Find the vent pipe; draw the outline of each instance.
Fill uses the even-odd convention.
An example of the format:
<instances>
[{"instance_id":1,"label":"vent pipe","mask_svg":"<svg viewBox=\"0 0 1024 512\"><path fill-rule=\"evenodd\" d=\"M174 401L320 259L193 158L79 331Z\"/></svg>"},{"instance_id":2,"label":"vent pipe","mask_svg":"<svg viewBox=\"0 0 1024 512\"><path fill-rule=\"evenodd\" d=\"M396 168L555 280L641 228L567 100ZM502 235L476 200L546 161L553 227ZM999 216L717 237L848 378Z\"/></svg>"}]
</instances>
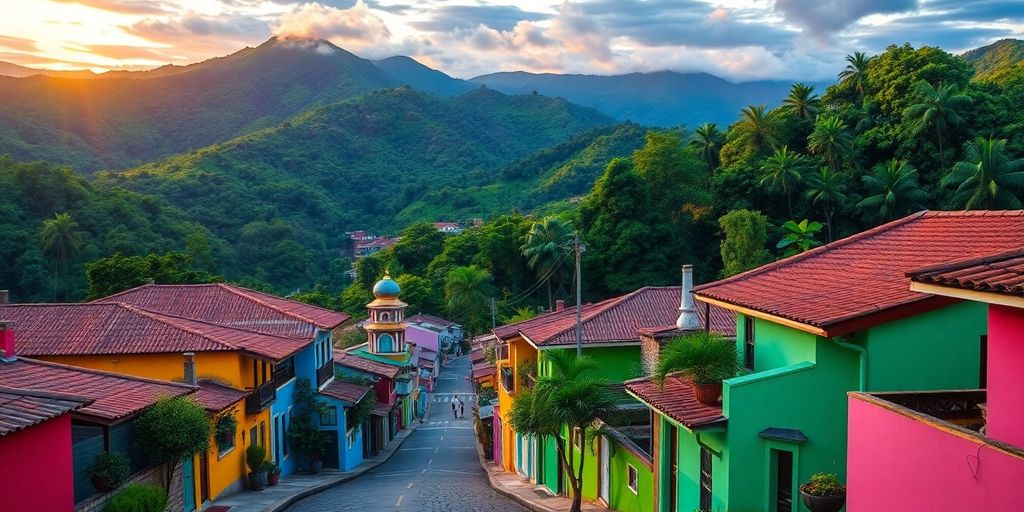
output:
<instances>
[{"instance_id":1,"label":"vent pipe","mask_svg":"<svg viewBox=\"0 0 1024 512\"><path fill-rule=\"evenodd\" d=\"M692 265L687 264L682 266L682 276L681 299L679 310L680 314L676 322L676 326L682 330L696 330L700 327L695 305L692 295L693 284L692 275Z\"/></svg>"},{"instance_id":2,"label":"vent pipe","mask_svg":"<svg viewBox=\"0 0 1024 512\"><path fill-rule=\"evenodd\" d=\"M195 367L195 354L192 352L187 352L183 354L184 358L184 383L194 386L198 386Z\"/></svg>"}]
</instances>

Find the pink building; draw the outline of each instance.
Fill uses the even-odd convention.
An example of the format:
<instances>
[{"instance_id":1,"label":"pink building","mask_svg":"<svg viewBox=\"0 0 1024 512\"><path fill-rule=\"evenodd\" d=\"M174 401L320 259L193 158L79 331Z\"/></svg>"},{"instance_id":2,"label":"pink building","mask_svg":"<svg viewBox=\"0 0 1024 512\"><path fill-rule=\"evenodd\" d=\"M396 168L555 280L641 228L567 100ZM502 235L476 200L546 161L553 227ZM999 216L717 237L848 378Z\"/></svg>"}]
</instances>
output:
<instances>
[{"instance_id":1,"label":"pink building","mask_svg":"<svg viewBox=\"0 0 1024 512\"><path fill-rule=\"evenodd\" d=\"M1006 512L1024 510L1024 331L1024 248L1014 252L931 267L910 273L913 290L956 299L987 303L989 312L988 336L982 341L987 355L981 371L987 389L927 392L851 393L849 399L848 512L870 512L884 510L915 511L969 511ZM926 354L921 357L957 357L957 354Z\"/></svg>"}]
</instances>

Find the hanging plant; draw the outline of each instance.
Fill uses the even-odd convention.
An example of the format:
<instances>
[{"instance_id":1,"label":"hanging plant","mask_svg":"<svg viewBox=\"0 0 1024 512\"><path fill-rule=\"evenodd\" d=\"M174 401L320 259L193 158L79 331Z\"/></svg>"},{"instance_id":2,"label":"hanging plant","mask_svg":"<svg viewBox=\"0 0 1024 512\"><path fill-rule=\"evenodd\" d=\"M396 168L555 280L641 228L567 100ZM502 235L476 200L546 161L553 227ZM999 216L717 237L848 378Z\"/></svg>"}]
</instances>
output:
<instances>
[{"instance_id":1,"label":"hanging plant","mask_svg":"<svg viewBox=\"0 0 1024 512\"><path fill-rule=\"evenodd\" d=\"M215 425L215 432L216 440L219 450L222 451L232 446L237 430L238 423L236 418L234 408L231 411L219 417Z\"/></svg>"}]
</instances>

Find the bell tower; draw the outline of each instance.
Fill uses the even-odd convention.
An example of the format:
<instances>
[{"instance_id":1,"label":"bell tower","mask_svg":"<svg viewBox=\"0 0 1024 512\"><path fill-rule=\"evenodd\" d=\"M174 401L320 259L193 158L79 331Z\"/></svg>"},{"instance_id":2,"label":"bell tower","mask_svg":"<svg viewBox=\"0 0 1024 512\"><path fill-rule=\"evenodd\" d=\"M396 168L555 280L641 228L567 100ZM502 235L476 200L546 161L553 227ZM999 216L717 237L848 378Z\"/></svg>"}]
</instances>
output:
<instances>
[{"instance_id":1,"label":"bell tower","mask_svg":"<svg viewBox=\"0 0 1024 512\"><path fill-rule=\"evenodd\" d=\"M384 356L395 355L404 355L407 350L405 335L407 325L405 321L405 311L407 304L398 299L402 288L390 276L387 269L383 278L374 285L373 292L375 299L367 305L369 316L364 326L368 336L368 348L371 353Z\"/></svg>"}]
</instances>

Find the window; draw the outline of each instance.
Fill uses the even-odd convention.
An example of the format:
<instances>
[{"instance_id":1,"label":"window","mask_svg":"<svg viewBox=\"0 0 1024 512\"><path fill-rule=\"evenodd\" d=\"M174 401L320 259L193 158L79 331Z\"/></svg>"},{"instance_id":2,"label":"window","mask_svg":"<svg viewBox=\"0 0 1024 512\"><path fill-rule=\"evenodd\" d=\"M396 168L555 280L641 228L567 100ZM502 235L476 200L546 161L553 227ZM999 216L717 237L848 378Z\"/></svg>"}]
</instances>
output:
<instances>
[{"instance_id":1,"label":"window","mask_svg":"<svg viewBox=\"0 0 1024 512\"><path fill-rule=\"evenodd\" d=\"M755 343L754 338L754 318L749 316L744 316L744 367L754 372Z\"/></svg>"},{"instance_id":2,"label":"window","mask_svg":"<svg viewBox=\"0 0 1024 512\"><path fill-rule=\"evenodd\" d=\"M381 321L385 321L385 322L390 320L390 314L387 312L382 312L380 315L380 317Z\"/></svg>"},{"instance_id":3,"label":"window","mask_svg":"<svg viewBox=\"0 0 1024 512\"><path fill-rule=\"evenodd\" d=\"M712 512L712 452L706 448L702 447L700 453L700 491L699 508L700 512Z\"/></svg>"},{"instance_id":4,"label":"window","mask_svg":"<svg viewBox=\"0 0 1024 512\"><path fill-rule=\"evenodd\" d=\"M320 422L321 426L337 426L337 406L331 406L327 407L326 411L322 412L320 416Z\"/></svg>"},{"instance_id":5,"label":"window","mask_svg":"<svg viewBox=\"0 0 1024 512\"><path fill-rule=\"evenodd\" d=\"M260 446L266 446L266 436L265 438L266 430L266 422L261 422L259 426L259 442Z\"/></svg>"},{"instance_id":6,"label":"window","mask_svg":"<svg viewBox=\"0 0 1024 512\"><path fill-rule=\"evenodd\" d=\"M772 457L775 462L774 468L775 472L775 512L793 512L793 495L792 491L793 481L793 452L786 450L782 450L772 449Z\"/></svg>"},{"instance_id":7,"label":"window","mask_svg":"<svg viewBox=\"0 0 1024 512\"><path fill-rule=\"evenodd\" d=\"M638 494L638 472L636 468L631 464L627 464L627 471L628 475L627 482L627 486L635 495Z\"/></svg>"},{"instance_id":8,"label":"window","mask_svg":"<svg viewBox=\"0 0 1024 512\"><path fill-rule=\"evenodd\" d=\"M250 430L250 438L249 445L258 444L257 431L257 426L253 426Z\"/></svg>"}]
</instances>

